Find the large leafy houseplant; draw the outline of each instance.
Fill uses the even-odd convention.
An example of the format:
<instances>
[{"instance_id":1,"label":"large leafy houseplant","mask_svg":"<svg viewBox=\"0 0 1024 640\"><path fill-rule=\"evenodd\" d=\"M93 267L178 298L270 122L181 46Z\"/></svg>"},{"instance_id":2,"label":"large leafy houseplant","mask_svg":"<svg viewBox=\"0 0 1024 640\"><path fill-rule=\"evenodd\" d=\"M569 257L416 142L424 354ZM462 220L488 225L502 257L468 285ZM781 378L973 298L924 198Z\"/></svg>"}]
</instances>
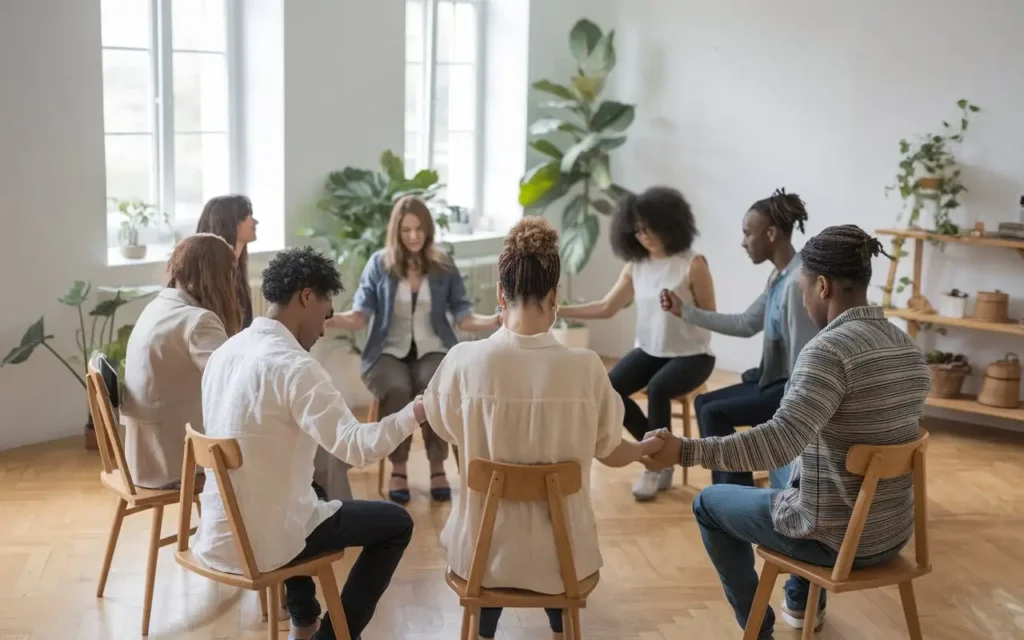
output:
<instances>
[{"instance_id":1,"label":"large leafy houseplant","mask_svg":"<svg viewBox=\"0 0 1024 640\"><path fill-rule=\"evenodd\" d=\"M299 234L303 237L321 239L329 245L339 265L347 265L356 270L361 269L373 253L384 248L388 223L395 202L404 196L415 195L426 201L434 215L435 222L440 229L448 229L447 205L441 197L445 185L439 182L438 172L428 169L422 170L407 178L403 160L388 149L380 157L381 171L375 171L350 167L329 173L317 209L327 215L319 226L300 229ZM350 333L339 337L348 342L354 352L359 352L356 334Z\"/></svg>"},{"instance_id":2,"label":"large leafy houseplant","mask_svg":"<svg viewBox=\"0 0 1024 640\"><path fill-rule=\"evenodd\" d=\"M541 214L549 205L566 197L561 212L561 255L568 286L568 298L572 300L571 279L586 266L598 241L600 230L598 214L609 215L617 202L628 191L612 182L609 153L626 142L625 132L634 120L636 106L601 98L610 73L615 67L614 29L605 33L593 22L582 19L571 29L569 39L570 49L577 67L568 85L545 80L534 83L532 87L550 98L540 106L558 114L541 118L530 126L531 147L549 158L526 172L520 182L519 202L528 213Z\"/></svg>"}]
</instances>

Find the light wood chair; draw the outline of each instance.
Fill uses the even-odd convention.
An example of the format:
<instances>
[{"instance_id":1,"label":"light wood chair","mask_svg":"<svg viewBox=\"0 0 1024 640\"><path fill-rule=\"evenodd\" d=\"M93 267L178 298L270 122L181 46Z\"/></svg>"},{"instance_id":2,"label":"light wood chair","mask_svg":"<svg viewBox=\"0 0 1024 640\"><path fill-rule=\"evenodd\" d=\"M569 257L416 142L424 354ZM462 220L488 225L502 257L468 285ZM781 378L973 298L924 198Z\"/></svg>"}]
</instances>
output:
<instances>
[{"instance_id":1,"label":"light wood chair","mask_svg":"<svg viewBox=\"0 0 1024 640\"><path fill-rule=\"evenodd\" d=\"M109 394L100 372L90 365L86 375L88 402L97 438L97 446L101 457L102 469L100 476L101 483L118 496L117 506L111 526L96 593L97 598L103 597L106 582L124 518L128 516L146 511L152 511L152 517L143 601L142 636L148 635L152 605L156 566L159 548L174 543L177 539L176 535L161 537L164 507L179 503L179 494L187 497L182 512L191 512L190 505L195 502L198 510L198 493L202 484L193 483L194 487L188 494L180 494L177 489L161 490L140 488L134 484L117 427ZM189 534L196 532L194 528L184 530Z\"/></svg>"},{"instance_id":2,"label":"light wood chair","mask_svg":"<svg viewBox=\"0 0 1024 640\"><path fill-rule=\"evenodd\" d=\"M487 607L530 608L554 608L563 610L563 632L566 640L582 640L579 612L600 580L597 573L578 581L564 510L564 499L579 492L582 486L581 467L575 462L546 465L513 465L475 459L469 462L468 483L469 490L486 494L481 521L467 581L457 575L448 567L446 582L458 596L464 611L461 634L461 640L477 640L480 610ZM550 514L560 571L565 589L565 593L551 595L516 589L490 589L481 587L489 557L498 507L501 500L521 502L546 502Z\"/></svg>"},{"instance_id":3,"label":"light wood chair","mask_svg":"<svg viewBox=\"0 0 1024 640\"><path fill-rule=\"evenodd\" d=\"M198 433L189 426L186 430L186 443L181 496L192 494L196 465L214 473L233 536L235 549L242 562L242 575L214 570L199 560L189 548L187 536L181 535L190 528L191 512L182 509L178 528L179 534L175 558L178 564L188 570L223 584L266 593L267 607L272 613L278 611L280 605L281 587L285 579L297 576L314 576L319 579L321 590L336 636L340 640L351 640L332 564L344 557L344 551L328 553L266 573L260 572L256 564L246 528L242 518L228 471L241 468L243 461L238 441L234 439L208 437ZM270 640L277 640L279 633L277 622L272 620L268 626Z\"/></svg>"},{"instance_id":4,"label":"light wood chair","mask_svg":"<svg viewBox=\"0 0 1024 640\"><path fill-rule=\"evenodd\" d=\"M856 445L850 448L846 463L847 471L864 477L862 485L834 568L821 567L801 562L763 547L758 547L757 552L765 561L743 638L747 640L756 640L779 573L796 574L812 582L806 608L802 639L812 639L821 589L839 593L872 589L892 585L898 585L910 637L914 640L922 640L922 634L911 581L931 572L927 527L927 503L925 461L928 433L922 429L921 436L917 441L901 445L882 446ZM884 564L866 569L851 569L879 480L895 478L913 472L915 562L902 555Z\"/></svg>"},{"instance_id":5,"label":"light wood chair","mask_svg":"<svg viewBox=\"0 0 1024 640\"><path fill-rule=\"evenodd\" d=\"M708 391L706 383L704 383L688 393L673 399L680 404L680 409L677 413L674 409L671 415L672 418L680 418L682 422L683 433L682 434L684 438L693 438L693 424L695 416L694 405L694 401L696 397ZM682 481L683 485L687 485L689 481L689 469L686 467L682 467ZM635 395L637 395L646 399L648 393L644 390Z\"/></svg>"}]
</instances>

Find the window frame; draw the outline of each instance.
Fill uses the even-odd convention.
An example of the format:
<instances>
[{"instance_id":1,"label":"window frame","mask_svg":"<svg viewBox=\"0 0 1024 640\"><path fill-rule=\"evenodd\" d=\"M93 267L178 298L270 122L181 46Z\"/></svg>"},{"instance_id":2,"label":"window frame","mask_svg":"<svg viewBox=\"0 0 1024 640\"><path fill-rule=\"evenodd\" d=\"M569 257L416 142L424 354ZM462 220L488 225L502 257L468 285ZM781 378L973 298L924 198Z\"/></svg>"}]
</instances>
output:
<instances>
[{"instance_id":1,"label":"window frame","mask_svg":"<svg viewBox=\"0 0 1024 640\"><path fill-rule=\"evenodd\" d=\"M153 203L157 210L168 214L170 218L170 231L166 227L145 229L140 234L144 244L156 244L163 240L172 241L170 234L184 236L194 233L197 220L193 218L178 218L176 208L175 156L174 139L176 133L174 121L174 71L173 58L175 53L194 53L223 56L225 61L227 98L226 134L228 159L228 189L235 194L243 191L244 157L242 125L244 121L242 94L243 61L240 0L223 0L225 13L225 52L202 49L175 49L173 43L172 0L149 0L149 47L111 46L101 43L101 50L147 51L150 55L150 120L152 124L151 181L150 191L155 195ZM119 245L120 215L109 203L109 192L106 211L107 246L112 249ZM108 132L104 123L104 140L121 132Z\"/></svg>"},{"instance_id":2,"label":"window frame","mask_svg":"<svg viewBox=\"0 0 1024 640\"><path fill-rule=\"evenodd\" d=\"M483 196L485 173L483 166L485 155L485 134L486 112L483 98L486 94L486 60L487 50L484 35L487 25L487 0L406 0L423 6L423 23L421 33L423 45L421 67L424 98L419 106L421 114L415 131L419 139L419 147L416 151L416 157L425 159L424 166L417 169L433 168L436 138L435 106L437 99L437 71L438 64L438 8L442 1L456 5L470 5L476 8L476 36L474 46L475 59L473 63L475 80L474 102L475 108L473 130L474 141L473 164L476 168L473 183L473 191L470 203L459 203L468 208L473 214L480 215ZM407 70L410 63L409 55L406 51L404 64ZM405 127L403 118L404 140L408 137L409 129Z\"/></svg>"}]
</instances>

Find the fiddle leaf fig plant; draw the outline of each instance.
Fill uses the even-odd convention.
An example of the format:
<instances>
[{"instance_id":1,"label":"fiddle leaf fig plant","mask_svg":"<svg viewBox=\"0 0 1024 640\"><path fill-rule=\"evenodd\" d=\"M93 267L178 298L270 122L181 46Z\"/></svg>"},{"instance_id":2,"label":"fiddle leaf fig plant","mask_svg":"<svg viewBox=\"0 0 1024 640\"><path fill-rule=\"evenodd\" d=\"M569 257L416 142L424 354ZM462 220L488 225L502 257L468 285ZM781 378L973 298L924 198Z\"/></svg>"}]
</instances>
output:
<instances>
[{"instance_id":1,"label":"fiddle leaf fig plant","mask_svg":"<svg viewBox=\"0 0 1024 640\"><path fill-rule=\"evenodd\" d=\"M528 170L520 181L519 202L529 214L542 214L549 205L566 197L561 207L560 249L570 300L572 276L581 272L590 259L600 234L599 215L610 215L618 199L629 192L613 182L610 167L610 153L625 143L627 130L635 118L635 105L601 98L608 78L616 63L614 29L605 33L594 22L584 19L577 22L569 33L569 47L576 64L576 71L566 85L545 79L535 83L532 88L548 98L539 105L555 115L546 115L530 125L531 147L547 159Z\"/></svg>"}]
</instances>

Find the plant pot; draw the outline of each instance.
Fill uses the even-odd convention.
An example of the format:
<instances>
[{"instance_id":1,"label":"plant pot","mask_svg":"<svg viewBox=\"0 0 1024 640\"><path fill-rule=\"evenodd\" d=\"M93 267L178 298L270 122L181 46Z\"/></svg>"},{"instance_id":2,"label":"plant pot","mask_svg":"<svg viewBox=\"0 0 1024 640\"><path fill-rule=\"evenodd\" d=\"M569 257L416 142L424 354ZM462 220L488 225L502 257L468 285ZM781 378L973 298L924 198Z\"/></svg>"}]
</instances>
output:
<instances>
[{"instance_id":1,"label":"plant pot","mask_svg":"<svg viewBox=\"0 0 1024 640\"><path fill-rule=\"evenodd\" d=\"M932 177L923 177L918 179L917 184L918 188L923 191L939 191L941 186L941 179L937 177Z\"/></svg>"},{"instance_id":2,"label":"plant pot","mask_svg":"<svg viewBox=\"0 0 1024 640\"><path fill-rule=\"evenodd\" d=\"M960 396L962 386L964 381L971 371L970 365L962 365L930 364L929 368L932 381L929 396L934 398L947 399L953 399Z\"/></svg>"},{"instance_id":3,"label":"plant pot","mask_svg":"<svg viewBox=\"0 0 1024 640\"><path fill-rule=\"evenodd\" d=\"M147 245L120 245L120 254L126 259L133 260L140 260L145 258L147 253Z\"/></svg>"},{"instance_id":4,"label":"plant pot","mask_svg":"<svg viewBox=\"0 0 1024 640\"><path fill-rule=\"evenodd\" d=\"M943 293L940 298L938 313L943 316L953 318L964 318L966 314L967 297L956 296L949 293Z\"/></svg>"},{"instance_id":5,"label":"plant pot","mask_svg":"<svg viewBox=\"0 0 1024 640\"><path fill-rule=\"evenodd\" d=\"M589 348L589 331L587 327L557 327L552 329L552 333L557 340L566 347L575 348Z\"/></svg>"}]
</instances>

